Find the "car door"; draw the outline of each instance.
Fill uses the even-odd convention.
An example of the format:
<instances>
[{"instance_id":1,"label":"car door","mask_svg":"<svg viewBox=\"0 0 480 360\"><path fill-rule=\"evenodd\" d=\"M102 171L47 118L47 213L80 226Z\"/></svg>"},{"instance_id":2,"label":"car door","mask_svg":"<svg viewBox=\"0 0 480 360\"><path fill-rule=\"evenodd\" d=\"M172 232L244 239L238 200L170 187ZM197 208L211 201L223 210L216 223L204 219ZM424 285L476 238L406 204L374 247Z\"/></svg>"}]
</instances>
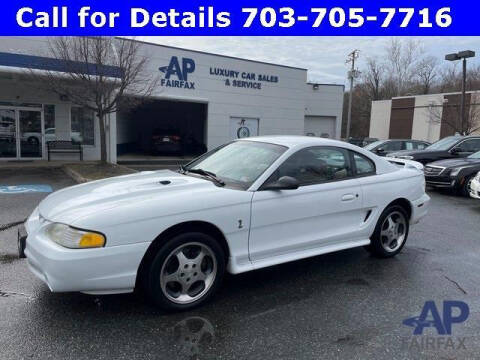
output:
<instances>
[{"instance_id":1,"label":"car door","mask_svg":"<svg viewBox=\"0 0 480 360\"><path fill-rule=\"evenodd\" d=\"M283 176L295 177L300 183L299 188L294 190L257 190L252 198L251 225L249 243L250 258L253 262L306 250L359 239L358 230L365 216L362 206L362 192L358 181L353 175L353 170L349 151L339 147L312 147L300 150L284 162L270 177L264 184L274 182Z\"/></svg>"}]
</instances>

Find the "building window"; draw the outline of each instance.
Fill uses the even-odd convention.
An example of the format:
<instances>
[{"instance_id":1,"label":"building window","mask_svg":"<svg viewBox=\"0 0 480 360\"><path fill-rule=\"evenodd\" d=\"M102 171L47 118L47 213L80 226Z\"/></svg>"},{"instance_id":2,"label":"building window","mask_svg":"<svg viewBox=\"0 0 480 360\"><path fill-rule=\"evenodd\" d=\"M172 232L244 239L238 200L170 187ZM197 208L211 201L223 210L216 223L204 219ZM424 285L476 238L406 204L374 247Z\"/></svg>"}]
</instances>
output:
<instances>
[{"instance_id":1,"label":"building window","mask_svg":"<svg viewBox=\"0 0 480 360\"><path fill-rule=\"evenodd\" d=\"M71 137L73 142L80 143L86 145L95 145L94 138L94 115L93 111L85 108L77 107L71 107Z\"/></svg>"},{"instance_id":2,"label":"building window","mask_svg":"<svg viewBox=\"0 0 480 360\"><path fill-rule=\"evenodd\" d=\"M56 140L55 118L55 105L43 105L44 115L45 140L47 142Z\"/></svg>"}]
</instances>

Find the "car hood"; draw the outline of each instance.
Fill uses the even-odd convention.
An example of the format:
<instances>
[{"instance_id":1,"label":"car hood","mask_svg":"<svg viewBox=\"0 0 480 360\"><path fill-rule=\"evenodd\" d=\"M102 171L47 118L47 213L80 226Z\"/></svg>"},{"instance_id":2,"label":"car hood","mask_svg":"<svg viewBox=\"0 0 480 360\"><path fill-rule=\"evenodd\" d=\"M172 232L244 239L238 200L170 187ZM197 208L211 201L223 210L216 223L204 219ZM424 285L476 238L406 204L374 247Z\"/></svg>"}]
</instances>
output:
<instances>
[{"instance_id":1,"label":"car hood","mask_svg":"<svg viewBox=\"0 0 480 360\"><path fill-rule=\"evenodd\" d=\"M389 154L390 157L403 156L421 157L431 155L443 154L446 151L439 151L419 150L404 150L402 151L397 151Z\"/></svg>"},{"instance_id":2,"label":"car hood","mask_svg":"<svg viewBox=\"0 0 480 360\"><path fill-rule=\"evenodd\" d=\"M463 166L467 166L472 165L472 166L479 165L480 163L480 159L462 158L458 159L449 159L436 161L429 164L427 165L439 166L447 168L451 168Z\"/></svg>"},{"instance_id":3,"label":"car hood","mask_svg":"<svg viewBox=\"0 0 480 360\"><path fill-rule=\"evenodd\" d=\"M146 172L110 178L91 182L66 188L51 194L40 203L39 208L40 215L50 221L65 223L72 225L84 218L114 208L141 202L155 200L162 201L162 197L167 196L171 199L179 194L191 193L197 191L213 191L218 188L211 181L195 177L183 175L169 170L161 170L163 171Z\"/></svg>"}]
</instances>

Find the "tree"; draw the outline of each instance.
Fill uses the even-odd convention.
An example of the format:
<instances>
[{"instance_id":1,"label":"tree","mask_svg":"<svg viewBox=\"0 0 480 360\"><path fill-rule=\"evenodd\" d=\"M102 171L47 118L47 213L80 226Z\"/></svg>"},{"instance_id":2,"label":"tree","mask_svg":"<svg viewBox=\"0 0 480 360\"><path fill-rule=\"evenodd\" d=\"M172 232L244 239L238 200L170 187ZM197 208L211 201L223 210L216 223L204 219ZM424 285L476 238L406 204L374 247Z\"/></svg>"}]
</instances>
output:
<instances>
[{"instance_id":1,"label":"tree","mask_svg":"<svg viewBox=\"0 0 480 360\"><path fill-rule=\"evenodd\" d=\"M363 76L363 80L367 87L370 94L370 98L372 101L381 99L381 88L384 78L385 66L377 61L378 60L371 58L367 58L367 66L366 71L362 72Z\"/></svg>"},{"instance_id":2,"label":"tree","mask_svg":"<svg viewBox=\"0 0 480 360\"><path fill-rule=\"evenodd\" d=\"M436 102L432 102L429 107L429 117L431 122L433 123L446 125L450 131L448 132L452 134L457 133L463 135L469 135L479 130L480 130L480 104L472 103L466 107L466 116L465 121L461 122L461 112L459 103L452 103L446 102L442 104ZM460 96L456 96L459 100Z\"/></svg>"},{"instance_id":3,"label":"tree","mask_svg":"<svg viewBox=\"0 0 480 360\"><path fill-rule=\"evenodd\" d=\"M438 59L432 56L429 56L424 58L418 63L416 71L417 82L418 82L421 94L429 94L431 90L434 80L437 76L436 69L437 71Z\"/></svg>"},{"instance_id":4,"label":"tree","mask_svg":"<svg viewBox=\"0 0 480 360\"><path fill-rule=\"evenodd\" d=\"M67 99L74 104L89 109L95 113L99 122L101 159L102 164L107 161L106 138L106 121L108 114L116 112L120 105L125 106L125 95L135 95L127 97L136 101L141 101L150 95L156 84L156 79L146 72L148 58L140 53L140 43L132 40L109 37L55 37L49 39L49 60L53 66L45 66L52 70L40 71L30 70L30 74L42 87Z\"/></svg>"},{"instance_id":5,"label":"tree","mask_svg":"<svg viewBox=\"0 0 480 360\"><path fill-rule=\"evenodd\" d=\"M398 38L392 38L386 49L386 53L387 64L390 76L396 86L396 96L404 95L408 92L409 88L412 84L416 71L416 67L423 54L423 50L418 41L410 40L403 42Z\"/></svg>"}]
</instances>

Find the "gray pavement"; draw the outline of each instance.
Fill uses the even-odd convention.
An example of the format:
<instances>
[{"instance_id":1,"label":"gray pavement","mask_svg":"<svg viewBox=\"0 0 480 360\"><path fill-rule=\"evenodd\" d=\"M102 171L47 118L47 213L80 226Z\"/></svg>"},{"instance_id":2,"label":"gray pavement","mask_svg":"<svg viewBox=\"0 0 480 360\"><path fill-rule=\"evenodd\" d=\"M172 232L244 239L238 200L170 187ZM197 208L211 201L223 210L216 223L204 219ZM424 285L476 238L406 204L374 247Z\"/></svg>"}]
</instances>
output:
<instances>
[{"instance_id":1,"label":"gray pavement","mask_svg":"<svg viewBox=\"0 0 480 360\"><path fill-rule=\"evenodd\" d=\"M216 297L204 307L190 312L167 314L148 305L140 294L115 295L98 297L74 293L52 293L28 271L25 261L16 259L16 228L0 232L0 359L321 359L449 359L479 359L480 350L480 202L431 191L432 204L429 216L412 229L406 246L401 254L394 259L380 260L371 257L362 249L354 249L295 262L235 276L228 276ZM439 307L444 300L462 300L470 306L470 315L466 322L453 325L453 338L465 338L465 349L427 350L411 346L412 328L401 324L404 319L419 315L426 300L435 300ZM60 170L30 170L0 171L0 184L50 184L55 190L73 184ZM26 216L47 193L0 195L0 225ZM437 336L433 329L427 329L425 335Z\"/></svg>"}]
</instances>

